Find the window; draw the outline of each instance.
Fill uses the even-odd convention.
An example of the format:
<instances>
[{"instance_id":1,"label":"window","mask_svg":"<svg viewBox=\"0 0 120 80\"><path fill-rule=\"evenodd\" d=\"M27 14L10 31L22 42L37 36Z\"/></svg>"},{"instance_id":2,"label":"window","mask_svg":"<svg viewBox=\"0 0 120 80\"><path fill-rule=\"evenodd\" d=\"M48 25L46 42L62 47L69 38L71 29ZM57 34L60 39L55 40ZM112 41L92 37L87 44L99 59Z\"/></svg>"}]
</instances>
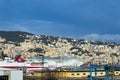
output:
<instances>
[{"instance_id":1,"label":"window","mask_svg":"<svg viewBox=\"0 0 120 80\"><path fill-rule=\"evenodd\" d=\"M8 80L8 76L4 75L6 76L0 76L0 80Z\"/></svg>"},{"instance_id":2,"label":"window","mask_svg":"<svg viewBox=\"0 0 120 80\"><path fill-rule=\"evenodd\" d=\"M104 74L102 72L99 74Z\"/></svg>"},{"instance_id":3,"label":"window","mask_svg":"<svg viewBox=\"0 0 120 80\"><path fill-rule=\"evenodd\" d=\"M70 75L75 75L73 73Z\"/></svg>"},{"instance_id":4,"label":"window","mask_svg":"<svg viewBox=\"0 0 120 80\"><path fill-rule=\"evenodd\" d=\"M83 75L86 75L84 72Z\"/></svg>"},{"instance_id":5,"label":"window","mask_svg":"<svg viewBox=\"0 0 120 80\"><path fill-rule=\"evenodd\" d=\"M118 74L118 72L115 73Z\"/></svg>"},{"instance_id":6,"label":"window","mask_svg":"<svg viewBox=\"0 0 120 80\"><path fill-rule=\"evenodd\" d=\"M78 72L77 75L80 75Z\"/></svg>"}]
</instances>

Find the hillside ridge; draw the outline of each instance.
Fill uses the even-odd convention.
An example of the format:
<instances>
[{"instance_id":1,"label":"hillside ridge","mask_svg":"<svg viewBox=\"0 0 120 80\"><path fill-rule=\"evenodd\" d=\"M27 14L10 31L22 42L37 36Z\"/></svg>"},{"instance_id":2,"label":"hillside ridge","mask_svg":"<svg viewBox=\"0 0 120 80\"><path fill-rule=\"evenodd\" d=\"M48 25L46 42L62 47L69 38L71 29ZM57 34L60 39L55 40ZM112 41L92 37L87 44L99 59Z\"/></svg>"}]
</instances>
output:
<instances>
[{"instance_id":1,"label":"hillside ridge","mask_svg":"<svg viewBox=\"0 0 120 80\"><path fill-rule=\"evenodd\" d=\"M0 31L0 53L1 55L3 51L5 55L6 54L11 57L15 57L16 55L20 54L24 57L27 58L36 56L38 54L42 54L46 56L54 57L67 56L71 56L71 55L75 57L79 58L85 62L86 63L92 62L99 63L97 62L104 63L111 63L112 56L113 58L114 56L114 60L117 64L118 63L120 56L120 44L113 42L107 42L95 41L91 41L83 39L75 39L63 37L57 37L45 35L38 35L26 32L18 31Z\"/></svg>"}]
</instances>

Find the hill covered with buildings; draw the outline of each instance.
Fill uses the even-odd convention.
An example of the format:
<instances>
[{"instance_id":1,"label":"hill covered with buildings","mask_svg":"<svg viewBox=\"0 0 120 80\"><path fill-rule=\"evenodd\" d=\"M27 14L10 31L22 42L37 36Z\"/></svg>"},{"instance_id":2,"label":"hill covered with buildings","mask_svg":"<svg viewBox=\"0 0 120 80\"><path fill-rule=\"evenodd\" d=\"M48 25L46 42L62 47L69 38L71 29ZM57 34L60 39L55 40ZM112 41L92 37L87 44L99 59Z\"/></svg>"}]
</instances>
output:
<instances>
[{"instance_id":1,"label":"hill covered with buildings","mask_svg":"<svg viewBox=\"0 0 120 80\"><path fill-rule=\"evenodd\" d=\"M36 56L37 54L41 54L45 56L55 57L66 56L73 56L79 58L86 63L91 63L89 62L98 63L112 63L112 60L115 63L119 63L120 55L120 44L113 42L106 42L96 41L92 41L81 39L76 39L61 37L57 37L45 35L36 35L31 33L18 31L0 31L0 56L4 55L1 53L5 53L4 54L14 58L15 56L19 54L23 56L24 58L28 58Z\"/></svg>"}]
</instances>

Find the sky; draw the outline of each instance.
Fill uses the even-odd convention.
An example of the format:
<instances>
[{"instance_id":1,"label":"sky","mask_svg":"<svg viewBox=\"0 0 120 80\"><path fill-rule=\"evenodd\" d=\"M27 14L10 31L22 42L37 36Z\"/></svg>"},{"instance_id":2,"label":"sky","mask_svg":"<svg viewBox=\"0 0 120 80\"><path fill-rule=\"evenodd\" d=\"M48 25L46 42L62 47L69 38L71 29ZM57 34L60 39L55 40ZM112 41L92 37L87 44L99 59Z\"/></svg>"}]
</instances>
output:
<instances>
[{"instance_id":1,"label":"sky","mask_svg":"<svg viewBox=\"0 0 120 80\"><path fill-rule=\"evenodd\" d=\"M15 31L23 31L30 32L35 34L50 35L55 36L59 36L75 38L79 39L83 38L93 40L106 40L119 41L120 39L120 4L119 6L120 0L0 0L0 30Z\"/></svg>"}]
</instances>

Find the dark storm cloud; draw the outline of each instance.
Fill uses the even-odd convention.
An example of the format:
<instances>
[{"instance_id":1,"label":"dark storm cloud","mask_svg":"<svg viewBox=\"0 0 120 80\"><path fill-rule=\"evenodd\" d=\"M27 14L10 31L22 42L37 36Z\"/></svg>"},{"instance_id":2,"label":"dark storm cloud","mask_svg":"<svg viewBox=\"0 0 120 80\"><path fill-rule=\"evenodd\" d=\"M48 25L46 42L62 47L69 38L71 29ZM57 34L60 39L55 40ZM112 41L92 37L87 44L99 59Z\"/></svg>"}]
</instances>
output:
<instances>
[{"instance_id":1,"label":"dark storm cloud","mask_svg":"<svg viewBox=\"0 0 120 80\"><path fill-rule=\"evenodd\" d=\"M79 37L80 34L88 34L88 35L93 33L98 34L104 35L105 34L120 34L119 29L120 31L120 11L119 9L120 7L119 3L120 1L118 0L77 0L1 0L0 3L0 20L7 24L9 23L18 25L23 27L21 29L28 31L31 31L36 33L40 33L54 35L59 35L75 37ZM5 27L4 29L10 29L13 27L7 26L9 27Z\"/></svg>"}]
</instances>

